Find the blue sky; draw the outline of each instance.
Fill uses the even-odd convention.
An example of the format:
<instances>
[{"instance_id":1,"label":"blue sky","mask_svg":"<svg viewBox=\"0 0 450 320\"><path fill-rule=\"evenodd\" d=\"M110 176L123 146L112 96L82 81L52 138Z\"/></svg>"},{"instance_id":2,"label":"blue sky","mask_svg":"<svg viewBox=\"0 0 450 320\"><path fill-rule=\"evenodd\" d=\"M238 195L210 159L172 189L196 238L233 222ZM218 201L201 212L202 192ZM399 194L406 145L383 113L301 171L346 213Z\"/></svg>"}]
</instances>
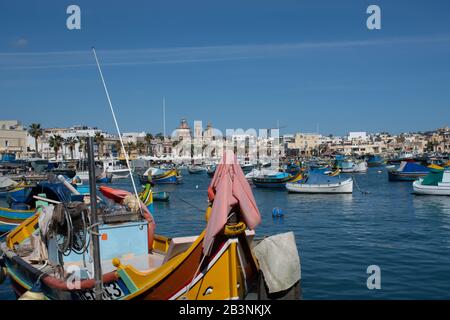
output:
<instances>
[{"instance_id":1,"label":"blue sky","mask_svg":"<svg viewBox=\"0 0 450 320\"><path fill-rule=\"evenodd\" d=\"M87 124L114 132L113 122L90 48L96 47L122 131L149 131L155 133L162 131L162 96L166 97L167 131L174 129L182 117L186 117L192 127L194 120L211 121L215 128L267 128L276 126L278 119L284 133L319 131L324 134L343 134L349 131L381 131L400 132L432 129L450 124L450 2L446 0L426 1L252 1L193 1L63 1L19 1L0 1L0 119L20 119L26 124L38 122L47 127ZM366 9L371 3L381 6L382 30L369 31L366 27ZM82 29L69 31L66 27L66 7L74 3L81 7Z\"/></svg>"}]
</instances>

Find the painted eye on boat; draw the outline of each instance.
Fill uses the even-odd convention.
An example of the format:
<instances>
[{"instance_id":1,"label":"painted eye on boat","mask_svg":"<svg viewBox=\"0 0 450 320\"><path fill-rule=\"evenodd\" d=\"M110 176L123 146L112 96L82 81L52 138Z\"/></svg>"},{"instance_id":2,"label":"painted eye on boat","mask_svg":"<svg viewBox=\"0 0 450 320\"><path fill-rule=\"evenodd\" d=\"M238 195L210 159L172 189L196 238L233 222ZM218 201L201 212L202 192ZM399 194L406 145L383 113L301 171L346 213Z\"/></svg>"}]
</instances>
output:
<instances>
[{"instance_id":1,"label":"painted eye on boat","mask_svg":"<svg viewBox=\"0 0 450 320\"><path fill-rule=\"evenodd\" d=\"M208 287L203 294L205 296L211 294L213 292L213 288L212 287Z\"/></svg>"}]
</instances>

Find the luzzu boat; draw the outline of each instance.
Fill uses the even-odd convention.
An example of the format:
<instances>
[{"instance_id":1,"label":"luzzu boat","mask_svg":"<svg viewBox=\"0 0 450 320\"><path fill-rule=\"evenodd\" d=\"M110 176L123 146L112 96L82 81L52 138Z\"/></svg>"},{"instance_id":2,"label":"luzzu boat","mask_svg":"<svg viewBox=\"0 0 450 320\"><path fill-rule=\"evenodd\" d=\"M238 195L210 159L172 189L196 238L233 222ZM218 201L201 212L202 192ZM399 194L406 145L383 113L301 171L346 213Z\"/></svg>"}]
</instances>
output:
<instances>
[{"instance_id":1,"label":"luzzu boat","mask_svg":"<svg viewBox=\"0 0 450 320\"><path fill-rule=\"evenodd\" d=\"M286 188L289 192L296 193L352 193L353 189L353 178L340 177L340 170L336 170L336 171L330 174L325 174L323 170L316 170L312 169L306 176L303 180L291 183L286 183Z\"/></svg>"},{"instance_id":2,"label":"luzzu boat","mask_svg":"<svg viewBox=\"0 0 450 320\"><path fill-rule=\"evenodd\" d=\"M368 157L367 163L368 167L377 167L381 166L386 163L385 159L382 157L378 155L372 155Z\"/></svg>"},{"instance_id":3,"label":"luzzu boat","mask_svg":"<svg viewBox=\"0 0 450 320\"><path fill-rule=\"evenodd\" d=\"M394 169L388 170L388 177L389 181L413 181L418 179L418 178L426 176L429 172L431 168L416 163L411 161L402 161L398 169Z\"/></svg>"},{"instance_id":4,"label":"luzzu boat","mask_svg":"<svg viewBox=\"0 0 450 320\"><path fill-rule=\"evenodd\" d=\"M27 197L23 202L17 203L16 202L12 203L11 208L0 208L0 236L5 233L11 231L27 219L35 214L36 209L34 196L37 196L44 193L48 199L58 201L71 199L71 196L62 183L40 182L39 184L31 188L27 195Z\"/></svg>"},{"instance_id":5,"label":"luzzu boat","mask_svg":"<svg viewBox=\"0 0 450 320\"><path fill-rule=\"evenodd\" d=\"M253 247L254 228L260 223L260 215L250 188L235 158L234 163L228 164L224 161L220 164L208 190L209 205L206 211L207 226L199 236L172 238L154 235L155 224L146 207L128 192L104 187L99 187L105 196L123 205L119 212L110 213L99 208L99 224L102 279L102 298L114 300L142 299L206 299L210 300L227 299L242 299L258 288L270 297L272 293L298 292L300 277L300 265L293 235L274 239L270 237ZM48 299L94 300L94 270L92 265L86 257L93 255L86 236L82 242L74 241L84 238L79 235L86 235L83 225L90 213L83 202L73 202L62 205L43 204L36 215L26 220L6 238L6 242L1 244L0 250L4 252L3 263L14 287L19 295L29 289L41 298ZM70 234L78 236L66 242L65 224L61 222L61 211L73 221ZM270 269L273 282L262 276ZM275 260L282 263L274 269L273 264ZM55 221L65 228L55 228ZM272 246L283 242L279 249ZM72 244L62 247L61 243Z\"/></svg>"},{"instance_id":6,"label":"luzzu boat","mask_svg":"<svg viewBox=\"0 0 450 320\"><path fill-rule=\"evenodd\" d=\"M205 171L205 168L201 166L197 165L189 165L187 169L190 174L199 174Z\"/></svg>"},{"instance_id":7,"label":"luzzu boat","mask_svg":"<svg viewBox=\"0 0 450 320\"><path fill-rule=\"evenodd\" d=\"M144 183L151 182L157 184L175 184L180 182L181 178L181 176L177 169L171 169L165 170L157 168L149 168L144 174L140 176L140 179L141 183L146 184Z\"/></svg>"},{"instance_id":8,"label":"luzzu boat","mask_svg":"<svg viewBox=\"0 0 450 320\"><path fill-rule=\"evenodd\" d=\"M7 194L17 186L18 184L17 182L7 177L0 177L0 198L6 198Z\"/></svg>"},{"instance_id":9,"label":"luzzu boat","mask_svg":"<svg viewBox=\"0 0 450 320\"><path fill-rule=\"evenodd\" d=\"M255 186L259 188L279 188L284 189L287 182L295 182L301 180L302 176L301 172L294 176L288 173L284 172L279 172L272 175L263 175L257 176L252 178L252 181Z\"/></svg>"},{"instance_id":10,"label":"luzzu boat","mask_svg":"<svg viewBox=\"0 0 450 320\"><path fill-rule=\"evenodd\" d=\"M12 207L14 208L0 208L0 240L3 234L8 232L17 227L21 223L28 218L35 214L35 209L19 209Z\"/></svg>"},{"instance_id":11,"label":"luzzu boat","mask_svg":"<svg viewBox=\"0 0 450 320\"><path fill-rule=\"evenodd\" d=\"M450 168L446 168L435 166L430 169L428 175L413 182L413 189L415 194L424 195L445 195L450 196Z\"/></svg>"},{"instance_id":12,"label":"luzzu boat","mask_svg":"<svg viewBox=\"0 0 450 320\"><path fill-rule=\"evenodd\" d=\"M11 190L7 192L6 197L6 198L11 200L13 202L24 202L28 195L31 189L31 186L20 183Z\"/></svg>"}]
</instances>

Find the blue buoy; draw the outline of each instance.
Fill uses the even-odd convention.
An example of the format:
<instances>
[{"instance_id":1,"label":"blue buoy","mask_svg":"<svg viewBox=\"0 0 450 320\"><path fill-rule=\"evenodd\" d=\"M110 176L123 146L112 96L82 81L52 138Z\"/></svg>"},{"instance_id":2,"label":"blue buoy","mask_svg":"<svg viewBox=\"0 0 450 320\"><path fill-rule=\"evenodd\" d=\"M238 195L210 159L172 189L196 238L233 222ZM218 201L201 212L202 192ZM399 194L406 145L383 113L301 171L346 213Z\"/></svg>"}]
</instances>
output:
<instances>
[{"instance_id":1,"label":"blue buoy","mask_svg":"<svg viewBox=\"0 0 450 320\"><path fill-rule=\"evenodd\" d=\"M275 208L273 208L272 215L274 218L279 217L283 217L284 215L284 213L282 209L277 207Z\"/></svg>"}]
</instances>

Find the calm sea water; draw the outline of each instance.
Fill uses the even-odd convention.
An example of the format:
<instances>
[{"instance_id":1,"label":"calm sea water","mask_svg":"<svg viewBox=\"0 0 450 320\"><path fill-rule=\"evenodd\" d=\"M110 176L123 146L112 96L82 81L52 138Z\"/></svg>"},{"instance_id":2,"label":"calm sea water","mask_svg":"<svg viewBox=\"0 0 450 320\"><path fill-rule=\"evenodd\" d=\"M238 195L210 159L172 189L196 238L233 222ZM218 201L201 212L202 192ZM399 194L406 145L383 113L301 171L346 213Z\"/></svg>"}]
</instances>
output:
<instances>
[{"instance_id":1,"label":"calm sea water","mask_svg":"<svg viewBox=\"0 0 450 320\"><path fill-rule=\"evenodd\" d=\"M412 184L407 182L388 182L386 170L378 168L370 168L367 174L354 175L360 189L369 193L364 194L355 186L353 195L312 195L290 194L284 191L253 189L262 217L262 223L256 230L259 237L290 231L294 231L301 262L303 297L307 299L450 299L450 283L447 278L450 273L450 197L416 196L412 194ZM177 185L157 186L157 190L171 191L170 203L156 202L154 215L157 223L157 233L170 236L184 236L197 234L205 227L204 210L197 209L206 207L206 195L209 179L206 173L192 176L185 172L183 184ZM381 290L369 290L366 285L368 275L366 271L369 265L378 265L381 270ZM0 286L0 299L14 299L14 295L7 282ZM283 218L272 219L272 210L276 207L281 208L285 214ZM119 188L131 189L128 181L114 184Z\"/></svg>"}]
</instances>

